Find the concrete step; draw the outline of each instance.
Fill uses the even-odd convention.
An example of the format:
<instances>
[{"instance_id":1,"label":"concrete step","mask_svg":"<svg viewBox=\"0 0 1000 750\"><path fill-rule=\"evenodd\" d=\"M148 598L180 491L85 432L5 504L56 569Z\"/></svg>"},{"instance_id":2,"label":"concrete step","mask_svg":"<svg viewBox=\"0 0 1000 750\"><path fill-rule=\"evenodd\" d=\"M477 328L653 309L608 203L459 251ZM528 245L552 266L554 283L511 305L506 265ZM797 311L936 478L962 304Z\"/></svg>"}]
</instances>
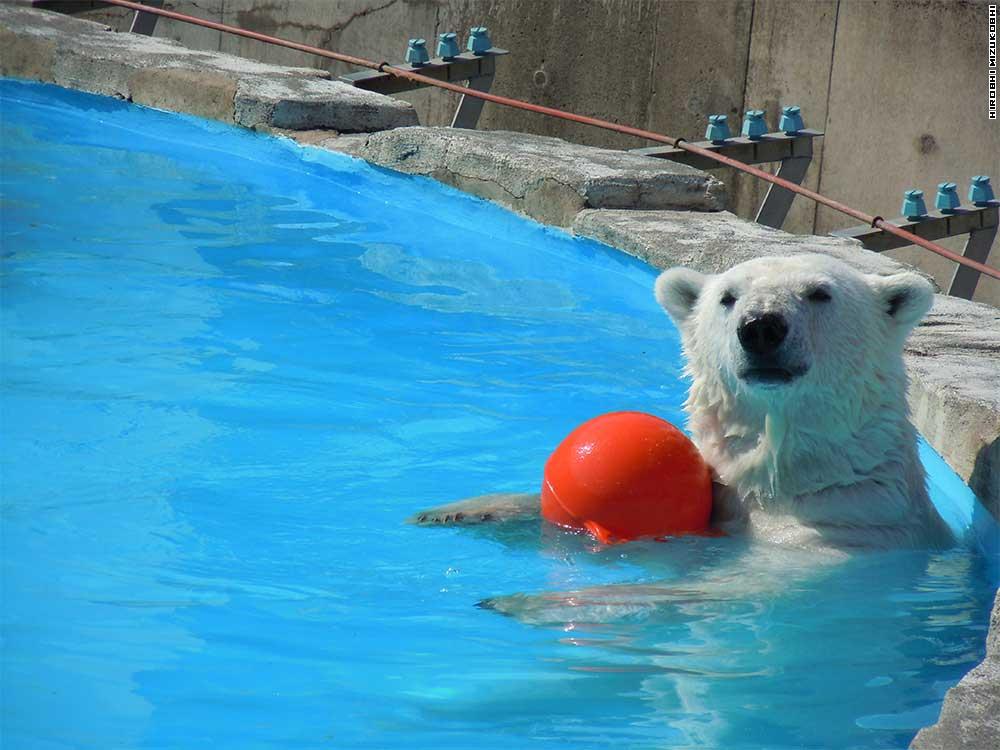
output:
<instances>
[{"instance_id":1,"label":"concrete step","mask_svg":"<svg viewBox=\"0 0 1000 750\"><path fill-rule=\"evenodd\" d=\"M411 104L332 80L326 71L271 65L223 53L193 50L167 39L113 32L109 27L51 12L0 3L0 75L53 83L68 88L117 97L167 110L189 113L253 128L297 130L323 129L349 133L379 130L417 124L417 116Z\"/></svg>"},{"instance_id":2,"label":"concrete step","mask_svg":"<svg viewBox=\"0 0 1000 750\"><path fill-rule=\"evenodd\" d=\"M725 207L725 187L719 180L693 167L630 153L574 144L557 138L505 131L481 131L445 128L409 127L352 139L336 139L322 143L325 148L342 151L397 171L430 176L455 187L502 204L539 221L564 227L570 226L578 212L587 208L649 209L680 208L702 211L717 211Z\"/></svg>"}]
</instances>

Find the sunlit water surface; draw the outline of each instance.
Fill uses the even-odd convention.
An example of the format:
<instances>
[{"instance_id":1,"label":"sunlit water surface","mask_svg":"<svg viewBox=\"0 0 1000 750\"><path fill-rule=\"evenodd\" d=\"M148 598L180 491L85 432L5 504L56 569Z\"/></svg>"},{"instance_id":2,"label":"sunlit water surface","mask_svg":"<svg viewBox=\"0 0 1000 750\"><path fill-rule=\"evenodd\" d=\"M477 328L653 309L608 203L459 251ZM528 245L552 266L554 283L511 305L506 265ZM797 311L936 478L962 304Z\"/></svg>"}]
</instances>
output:
<instances>
[{"instance_id":1,"label":"sunlit water surface","mask_svg":"<svg viewBox=\"0 0 1000 750\"><path fill-rule=\"evenodd\" d=\"M606 548L531 523L500 534L406 526L401 521L415 509L480 492L533 490L548 453L573 426L599 412L638 408L682 424L679 339L651 296L654 270L592 242L577 240L434 184L226 127L58 89L2 82L3 359L3 733L7 748L480 748L544 747L899 748L936 716L944 691L981 658L992 590L981 559L966 551L863 554L828 574L791 576L788 586L764 596L692 597L608 621L536 627L473 606L485 597L623 582L696 581L746 551L739 540L698 538Z\"/></svg>"}]
</instances>

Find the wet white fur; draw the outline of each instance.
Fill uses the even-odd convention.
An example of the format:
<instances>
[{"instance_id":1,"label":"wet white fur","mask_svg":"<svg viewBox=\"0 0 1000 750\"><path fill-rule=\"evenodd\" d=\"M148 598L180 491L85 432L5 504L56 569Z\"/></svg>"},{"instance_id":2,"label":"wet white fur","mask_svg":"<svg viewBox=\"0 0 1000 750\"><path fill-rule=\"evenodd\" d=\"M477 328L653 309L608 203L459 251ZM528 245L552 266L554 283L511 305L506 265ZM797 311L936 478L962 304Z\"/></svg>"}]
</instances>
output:
<instances>
[{"instance_id":1,"label":"wet white fur","mask_svg":"<svg viewBox=\"0 0 1000 750\"><path fill-rule=\"evenodd\" d=\"M916 432L909 420L902 350L907 335L932 305L933 289L927 281L912 272L883 277L862 274L826 255L750 260L720 275L703 275L681 267L665 271L656 282L656 297L680 329L691 387L686 405L692 437L724 487L716 496L716 521L725 528L743 527L755 536L773 542L838 548L944 545L950 536L927 497L924 472L916 451ZM794 361L810 369L788 385L766 387L745 383L737 375L745 356L737 337L737 320L749 311L781 313L790 325L783 351ZM830 301L808 301L807 292L821 285L830 292ZM726 291L737 299L729 310L719 302Z\"/></svg>"}]
</instances>

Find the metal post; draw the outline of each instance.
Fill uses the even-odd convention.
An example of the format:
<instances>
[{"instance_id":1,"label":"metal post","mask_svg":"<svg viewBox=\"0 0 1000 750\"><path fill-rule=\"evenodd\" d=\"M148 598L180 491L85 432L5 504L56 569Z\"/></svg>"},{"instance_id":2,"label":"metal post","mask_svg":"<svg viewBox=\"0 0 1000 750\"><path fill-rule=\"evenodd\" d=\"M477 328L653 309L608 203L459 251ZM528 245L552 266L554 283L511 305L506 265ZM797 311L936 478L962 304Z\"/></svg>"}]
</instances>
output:
<instances>
[{"instance_id":1,"label":"metal post","mask_svg":"<svg viewBox=\"0 0 1000 750\"><path fill-rule=\"evenodd\" d=\"M782 227L795 195L793 192L775 184L771 184L756 216L756 222L762 225L778 229ZM800 185L811 162L811 155L782 160L775 175Z\"/></svg>"},{"instance_id":2,"label":"metal post","mask_svg":"<svg viewBox=\"0 0 1000 750\"><path fill-rule=\"evenodd\" d=\"M454 128L475 129L484 105L484 100L463 95L455 112L451 125ZM490 74L475 78L469 79L467 86L472 89L482 92L489 92L495 76Z\"/></svg>"},{"instance_id":3,"label":"metal post","mask_svg":"<svg viewBox=\"0 0 1000 750\"><path fill-rule=\"evenodd\" d=\"M963 253L964 257L983 263L987 260L992 245L998 230L998 225L970 231L968 239ZM971 300L981 275L979 271L962 265L957 265L948 290L949 295Z\"/></svg>"},{"instance_id":4,"label":"metal post","mask_svg":"<svg viewBox=\"0 0 1000 750\"><path fill-rule=\"evenodd\" d=\"M158 15L136 11L129 32L143 35L152 36L159 17ZM160 8L164 5L164 0L145 0L145 4L152 7Z\"/></svg>"}]
</instances>

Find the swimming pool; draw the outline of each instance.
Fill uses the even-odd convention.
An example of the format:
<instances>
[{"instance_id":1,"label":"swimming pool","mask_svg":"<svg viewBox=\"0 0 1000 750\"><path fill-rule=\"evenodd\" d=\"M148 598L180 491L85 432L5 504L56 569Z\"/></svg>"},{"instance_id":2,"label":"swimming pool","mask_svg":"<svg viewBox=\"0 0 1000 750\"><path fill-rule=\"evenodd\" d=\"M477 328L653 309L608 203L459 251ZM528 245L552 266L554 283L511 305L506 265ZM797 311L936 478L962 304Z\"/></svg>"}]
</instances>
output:
<instances>
[{"instance_id":1,"label":"swimming pool","mask_svg":"<svg viewBox=\"0 0 1000 750\"><path fill-rule=\"evenodd\" d=\"M600 549L578 536L523 525L505 534L408 527L401 520L417 508L481 492L533 490L547 454L570 429L592 415L618 409L645 410L683 424L678 336L651 296L654 269L593 242L572 238L423 179L402 177L340 157L214 124L48 87L5 81L3 95L3 541L4 733L8 747L456 747L901 747L937 714L944 691L981 658L993 588L987 563L969 550L861 554L834 574L794 584L779 597L688 601L608 622L532 627L473 606L488 596L629 581L688 580L739 555L739 539L692 539ZM936 484L950 481L935 464Z\"/></svg>"}]
</instances>

